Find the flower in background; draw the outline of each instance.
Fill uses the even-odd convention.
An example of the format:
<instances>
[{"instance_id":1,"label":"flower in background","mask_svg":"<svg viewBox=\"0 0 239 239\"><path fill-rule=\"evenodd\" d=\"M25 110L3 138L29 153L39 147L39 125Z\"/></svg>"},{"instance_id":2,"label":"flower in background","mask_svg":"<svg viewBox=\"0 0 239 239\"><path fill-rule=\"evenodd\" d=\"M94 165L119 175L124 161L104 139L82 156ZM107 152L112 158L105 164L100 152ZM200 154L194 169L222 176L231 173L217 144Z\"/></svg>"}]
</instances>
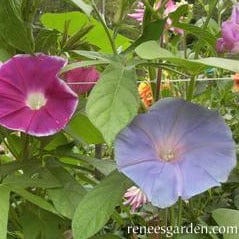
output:
<instances>
[{"instance_id":1,"label":"flower in background","mask_svg":"<svg viewBox=\"0 0 239 239\"><path fill-rule=\"evenodd\" d=\"M63 74L63 77L66 81L72 90L76 92L78 94L82 94L86 93L92 89L98 80L100 76L99 72L93 67L80 67L69 71Z\"/></svg>"},{"instance_id":2,"label":"flower in background","mask_svg":"<svg viewBox=\"0 0 239 239\"><path fill-rule=\"evenodd\" d=\"M239 73L236 73L233 77L234 82L233 85L233 92L239 92Z\"/></svg>"},{"instance_id":3,"label":"flower in background","mask_svg":"<svg viewBox=\"0 0 239 239\"><path fill-rule=\"evenodd\" d=\"M144 16L145 11L145 7L143 3L142 2L138 2L137 8L136 8L134 13L130 14L128 14L128 16L134 19L142 24ZM176 3L172 0L168 0L165 6L164 14L164 17L168 17L168 15L176 10L177 10L177 8L183 4L187 4L186 0L185 2L184 0L181 5L181 3L174 4ZM165 28L170 30L174 32L179 34L183 34L183 30L181 29L172 27L172 20L169 18L167 18L166 24ZM154 9L157 10L159 10L161 6L161 0L154 5Z\"/></svg>"},{"instance_id":4,"label":"flower in background","mask_svg":"<svg viewBox=\"0 0 239 239\"><path fill-rule=\"evenodd\" d=\"M216 44L216 48L219 53L228 52L229 52L233 54L239 53L239 4L235 4L233 7L232 14L229 20L226 21L222 23L222 34L221 32L222 37L218 39Z\"/></svg>"},{"instance_id":5,"label":"flower in background","mask_svg":"<svg viewBox=\"0 0 239 239\"><path fill-rule=\"evenodd\" d=\"M143 3L142 2L138 2L137 4L137 8L136 8L134 13L128 14L128 16L134 19L142 24L144 16L145 8Z\"/></svg>"},{"instance_id":6,"label":"flower in background","mask_svg":"<svg viewBox=\"0 0 239 239\"><path fill-rule=\"evenodd\" d=\"M162 81L161 84L161 91L166 90L171 90L170 73L169 75L168 71L164 70L162 72L164 79L163 83Z\"/></svg>"},{"instance_id":7,"label":"flower in background","mask_svg":"<svg viewBox=\"0 0 239 239\"><path fill-rule=\"evenodd\" d=\"M156 206L163 208L173 205L179 197L186 200L212 187L217 186L226 181L231 170L236 164L236 156L234 143L230 129L225 123L221 116L217 113L195 104L179 99L167 98L160 101L153 105L147 113L138 115L131 123L130 125L120 132L116 139L115 146L115 153L118 169L135 182L144 192L151 203Z\"/></svg>"},{"instance_id":8,"label":"flower in background","mask_svg":"<svg viewBox=\"0 0 239 239\"><path fill-rule=\"evenodd\" d=\"M148 202L148 201L146 196L140 188L133 186L131 187L130 187L124 195L125 200L124 205L130 205L131 207L132 212L135 212L136 208L137 209Z\"/></svg>"},{"instance_id":9,"label":"flower in background","mask_svg":"<svg viewBox=\"0 0 239 239\"><path fill-rule=\"evenodd\" d=\"M143 103L146 108L150 107L153 103L154 99L153 101L153 94L152 89L150 83L145 81L146 82L141 82L138 87L139 94L141 99Z\"/></svg>"},{"instance_id":10,"label":"flower in background","mask_svg":"<svg viewBox=\"0 0 239 239\"><path fill-rule=\"evenodd\" d=\"M31 135L40 136L45 136L54 134L64 128L76 109L78 101L77 95L61 80L57 76L61 68L67 63L63 58L54 56L48 56L43 54L29 55L17 55L1 65L0 70L0 125L13 130L18 130Z\"/></svg>"}]
</instances>

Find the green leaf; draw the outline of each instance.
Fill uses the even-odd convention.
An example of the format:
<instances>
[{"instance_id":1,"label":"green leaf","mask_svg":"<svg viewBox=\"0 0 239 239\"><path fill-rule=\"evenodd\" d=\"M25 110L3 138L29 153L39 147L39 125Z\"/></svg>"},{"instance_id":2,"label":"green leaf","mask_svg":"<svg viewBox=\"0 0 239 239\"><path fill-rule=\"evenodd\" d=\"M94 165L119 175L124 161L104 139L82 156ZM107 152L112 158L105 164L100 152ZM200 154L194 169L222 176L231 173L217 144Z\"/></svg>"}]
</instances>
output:
<instances>
[{"instance_id":1,"label":"green leaf","mask_svg":"<svg viewBox=\"0 0 239 239\"><path fill-rule=\"evenodd\" d=\"M48 137L44 139L42 139L43 141L41 142L45 143L46 146L45 145L45 150L52 151L52 150L56 150L57 147L63 146L69 143L66 136L62 133L58 133L53 136ZM45 139L45 142L44 141Z\"/></svg>"},{"instance_id":2,"label":"green leaf","mask_svg":"<svg viewBox=\"0 0 239 239\"><path fill-rule=\"evenodd\" d=\"M208 44L212 47L215 48L217 38L212 34L208 31L197 26L191 25L193 24L181 23L178 21L179 22L174 22L173 26L185 30L185 31L190 33L197 37L199 39Z\"/></svg>"},{"instance_id":3,"label":"green leaf","mask_svg":"<svg viewBox=\"0 0 239 239\"><path fill-rule=\"evenodd\" d=\"M36 45L35 50L37 52L43 52L47 54L47 53L56 54L58 46L58 42L59 32L55 30L42 29L37 33L36 37L35 42Z\"/></svg>"},{"instance_id":4,"label":"green leaf","mask_svg":"<svg viewBox=\"0 0 239 239\"><path fill-rule=\"evenodd\" d=\"M63 50L67 51L76 49L81 47L82 44L87 44L87 42L84 42L84 37L87 36L94 26L90 24L91 25L86 25L83 27L77 32L67 39L66 40L63 38L63 44L62 46ZM66 35L67 33L67 27L66 29ZM64 41L65 40L65 43Z\"/></svg>"},{"instance_id":5,"label":"green leaf","mask_svg":"<svg viewBox=\"0 0 239 239\"><path fill-rule=\"evenodd\" d=\"M17 194L21 196L28 201L45 210L57 215L59 215L59 214L53 206L52 204L51 204L41 197L31 193L26 190L17 188L12 188L12 191L16 192Z\"/></svg>"},{"instance_id":6,"label":"green leaf","mask_svg":"<svg viewBox=\"0 0 239 239\"><path fill-rule=\"evenodd\" d=\"M102 65L107 64L110 62L107 60L88 60L90 61L85 61L77 62L70 64L61 69L60 73L58 74L61 74L65 72L69 71L76 68L83 67L93 66L98 65Z\"/></svg>"},{"instance_id":7,"label":"green leaf","mask_svg":"<svg viewBox=\"0 0 239 239\"><path fill-rule=\"evenodd\" d=\"M72 224L73 233L73 237L79 239L86 239L92 236L100 230L107 222L114 211L115 207L121 203L123 195L127 188L131 186L131 182L126 177L119 173L120 172L115 171L107 177L98 185L91 191L85 195L85 196L80 202L74 216Z\"/></svg>"},{"instance_id":8,"label":"green leaf","mask_svg":"<svg viewBox=\"0 0 239 239\"><path fill-rule=\"evenodd\" d=\"M143 32L139 39L136 40L136 45L138 45L144 42L152 40L159 41L161 35L164 29L165 20L162 20L160 19L156 21L150 23L144 27ZM156 29L158 30L155 30Z\"/></svg>"},{"instance_id":9,"label":"green leaf","mask_svg":"<svg viewBox=\"0 0 239 239\"><path fill-rule=\"evenodd\" d=\"M61 188L53 189L49 189L48 192L49 197L52 201L55 207L62 215L71 219L72 219L73 216L77 206L79 202L85 194L86 192L84 188L63 168L61 167L51 167L53 168L49 168L54 176L61 182L62 186Z\"/></svg>"},{"instance_id":10,"label":"green leaf","mask_svg":"<svg viewBox=\"0 0 239 239\"><path fill-rule=\"evenodd\" d=\"M51 188L61 187L60 186L62 185L60 183L52 173L46 168L41 167L38 170L31 173L25 174L17 174L19 175L12 174L7 176L2 182L3 184L8 186L10 188L12 187L17 188L21 188L21 189L29 187Z\"/></svg>"},{"instance_id":11,"label":"green leaf","mask_svg":"<svg viewBox=\"0 0 239 239\"><path fill-rule=\"evenodd\" d=\"M21 138L22 137L15 135L17 134L9 134L7 137L7 139L8 143L15 155L20 155L20 154L22 151L24 147L24 143Z\"/></svg>"},{"instance_id":12,"label":"green leaf","mask_svg":"<svg viewBox=\"0 0 239 239\"><path fill-rule=\"evenodd\" d=\"M220 26L214 19L210 19L208 24L207 29L211 34L216 35L221 31ZM195 25L199 27L203 27L204 24L206 20L206 17L203 17L199 19L195 24Z\"/></svg>"},{"instance_id":13,"label":"green leaf","mask_svg":"<svg viewBox=\"0 0 239 239\"><path fill-rule=\"evenodd\" d=\"M175 64L175 66L182 68L190 74L194 75L198 74L206 69L208 67L203 64L199 62L192 61L178 57L174 55L169 51L165 49L160 47L159 45L160 44L155 41L150 41L143 43L136 48L135 50L138 56L144 59L151 60L158 59L165 60L171 63Z\"/></svg>"},{"instance_id":14,"label":"green leaf","mask_svg":"<svg viewBox=\"0 0 239 239\"><path fill-rule=\"evenodd\" d=\"M30 24L25 23L21 18L20 5L18 0L2 0L1 2L0 15L0 38L2 38L10 45L16 48L25 52L33 52L34 45L33 41L33 37Z\"/></svg>"},{"instance_id":15,"label":"green leaf","mask_svg":"<svg viewBox=\"0 0 239 239\"><path fill-rule=\"evenodd\" d=\"M229 233L229 232L224 234L223 237L225 239L238 239L238 233L237 235L235 232L235 227L237 227L236 229L238 230L239 227L239 211L230 209L229 209L220 208L213 211L212 214L213 217L219 226L224 227L226 228L224 229L233 229L234 226L234 233ZM237 233L239 232L237 230Z\"/></svg>"},{"instance_id":16,"label":"green leaf","mask_svg":"<svg viewBox=\"0 0 239 239\"><path fill-rule=\"evenodd\" d=\"M0 238L2 239L6 239L7 237L7 231L8 219L9 203L10 191L7 186L1 185L0 186L0 221Z\"/></svg>"},{"instance_id":17,"label":"green leaf","mask_svg":"<svg viewBox=\"0 0 239 239\"><path fill-rule=\"evenodd\" d=\"M6 61L7 60L12 56L7 50L3 49L0 48L0 61Z\"/></svg>"},{"instance_id":18,"label":"green leaf","mask_svg":"<svg viewBox=\"0 0 239 239\"><path fill-rule=\"evenodd\" d=\"M29 161L23 161L25 162L18 161L14 161L9 163L5 163L1 165L0 170L0 177L5 177L10 174L16 171L21 169L23 170L34 171L35 169L40 167L40 161L38 160L33 160Z\"/></svg>"},{"instance_id":19,"label":"green leaf","mask_svg":"<svg viewBox=\"0 0 239 239\"><path fill-rule=\"evenodd\" d=\"M197 60L194 61L197 62L202 63L206 65L224 69L235 72L239 72L239 61L237 60L228 59L215 57L208 57L210 58L205 58Z\"/></svg>"},{"instance_id":20,"label":"green leaf","mask_svg":"<svg viewBox=\"0 0 239 239\"><path fill-rule=\"evenodd\" d=\"M154 41L149 41L144 43L137 47L135 51L141 58L149 60L158 59L165 60L172 63L181 68L182 68L191 74L198 74L202 72L208 68L208 66L210 66L224 69L235 72L239 72L239 61L237 60L227 59L214 57L204 58L197 60L190 60L181 58L174 55L169 51L160 47L158 43Z\"/></svg>"},{"instance_id":21,"label":"green leaf","mask_svg":"<svg viewBox=\"0 0 239 239\"><path fill-rule=\"evenodd\" d=\"M105 235L95 236L90 239L122 239L120 237L113 234L103 234Z\"/></svg>"},{"instance_id":22,"label":"green leaf","mask_svg":"<svg viewBox=\"0 0 239 239\"><path fill-rule=\"evenodd\" d=\"M98 170L105 175L109 175L112 171L116 170L116 165L115 161L111 160L97 159L90 159L85 161L87 161L87 162L93 166Z\"/></svg>"},{"instance_id":23,"label":"green leaf","mask_svg":"<svg viewBox=\"0 0 239 239\"><path fill-rule=\"evenodd\" d=\"M78 50L74 50L73 52L78 55L83 56L87 58L96 60L96 59L100 60L107 61L110 63L112 59L113 60L114 59L114 55L109 54L105 54L93 51Z\"/></svg>"},{"instance_id":24,"label":"green leaf","mask_svg":"<svg viewBox=\"0 0 239 239\"><path fill-rule=\"evenodd\" d=\"M82 0L69 0L72 2L77 6L89 16L93 8L88 4L84 3L86 2Z\"/></svg>"},{"instance_id":25,"label":"green leaf","mask_svg":"<svg viewBox=\"0 0 239 239\"><path fill-rule=\"evenodd\" d=\"M81 141L83 140L85 143L90 144L96 144L103 143L104 141L102 134L98 131L90 121L86 115L79 113L73 118L66 128L65 131L73 137Z\"/></svg>"},{"instance_id":26,"label":"green leaf","mask_svg":"<svg viewBox=\"0 0 239 239\"><path fill-rule=\"evenodd\" d=\"M103 27L99 22L92 17L88 17L84 14L80 12L68 12L64 13L46 13L41 16L41 21L46 27L51 29L55 29L64 34L64 30L65 22L70 21L69 29L68 30L68 34L72 36L76 32L87 24L92 24L94 27L87 35L84 40L100 48L102 52L112 53L112 49L107 36ZM130 43L129 39L119 34L118 34L115 41L117 48L121 46L124 48L128 47ZM111 35L112 33L111 29L110 31Z\"/></svg>"},{"instance_id":27,"label":"green leaf","mask_svg":"<svg viewBox=\"0 0 239 239\"><path fill-rule=\"evenodd\" d=\"M63 163L72 165L77 166L86 162L94 167L103 174L107 176L109 174L117 168L116 165L115 161L108 159L97 159L89 157L84 155L74 154L70 153L72 154L66 155L61 155L63 156L59 160Z\"/></svg>"},{"instance_id":28,"label":"green leaf","mask_svg":"<svg viewBox=\"0 0 239 239\"><path fill-rule=\"evenodd\" d=\"M169 12L169 17L172 21L172 26L174 26L174 22L177 21L179 21L180 18L188 13L189 6L188 4L184 4L184 5L179 6L176 10L170 13Z\"/></svg>"},{"instance_id":29,"label":"green leaf","mask_svg":"<svg viewBox=\"0 0 239 239\"><path fill-rule=\"evenodd\" d=\"M153 40L155 41L159 41L161 35L164 29L165 21L166 20L158 20L150 23L144 27L142 35L126 50L127 52L133 49L142 43L145 42ZM157 30L157 31L155 30L156 28Z\"/></svg>"},{"instance_id":30,"label":"green leaf","mask_svg":"<svg viewBox=\"0 0 239 239\"><path fill-rule=\"evenodd\" d=\"M32 207L27 204L27 206L22 210L24 211L20 219L21 224L22 224L24 236L24 239L37 239L41 238L48 239L57 239L62 238L59 229L59 218L52 214L48 213L48 212L35 207Z\"/></svg>"},{"instance_id":31,"label":"green leaf","mask_svg":"<svg viewBox=\"0 0 239 239\"><path fill-rule=\"evenodd\" d=\"M89 118L92 122L101 132L105 140L108 144L112 143L118 133L136 116L139 105L139 99L137 89L137 83L135 70L136 69L124 66L119 62L119 64L109 65L106 69L101 76L101 78L91 92L86 107L86 112Z\"/></svg>"}]
</instances>

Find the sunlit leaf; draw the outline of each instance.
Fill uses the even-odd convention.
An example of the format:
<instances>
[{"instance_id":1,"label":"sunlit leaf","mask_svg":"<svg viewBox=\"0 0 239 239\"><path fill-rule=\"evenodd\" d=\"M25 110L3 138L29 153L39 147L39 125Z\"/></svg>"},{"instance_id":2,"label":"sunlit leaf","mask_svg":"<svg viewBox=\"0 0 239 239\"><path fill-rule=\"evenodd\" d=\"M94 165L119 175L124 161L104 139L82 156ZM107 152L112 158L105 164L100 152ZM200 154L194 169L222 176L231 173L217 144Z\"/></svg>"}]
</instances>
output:
<instances>
[{"instance_id":1,"label":"sunlit leaf","mask_svg":"<svg viewBox=\"0 0 239 239\"><path fill-rule=\"evenodd\" d=\"M109 144L111 144L120 130L121 130L136 116L139 105L139 99L137 89L137 83L135 69L123 66L119 61L119 64L109 65L105 71L103 72L99 81L93 89L89 97L86 107L86 111L89 118L92 122L101 132L105 140Z\"/></svg>"},{"instance_id":2,"label":"sunlit leaf","mask_svg":"<svg viewBox=\"0 0 239 239\"><path fill-rule=\"evenodd\" d=\"M202 72L210 66L225 69L230 71L239 72L239 61L237 60L227 59L215 57L204 58L197 60L193 60L185 59L178 57L174 55L169 51L160 47L158 43L154 41L149 41L142 44L136 48L136 52L141 58L149 60L158 59L164 60L174 64L179 67L192 74L198 74Z\"/></svg>"},{"instance_id":3,"label":"sunlit leaf","mask_svg":"<svg viewBox=\"0 0 239 239\"><path fill-rule=\"evenodd\" d=\"M94 27L87 35L85 38L86 41L100 48L102 52L111 53L112 53L112 51L110 43L103 27L99 22L92 17L88 17L84 14L80 12L68 12L64 13L47 13L42 15L41 17L41 21L46 27L51 29L55 29L63 33L65 24L66 21L70 21L69 30L68 34L72 35L78 31L87 24L92 24ZM115 40L115 41L117 48L119 47L126 48L129 44L129 39L119 34L118 35ZM110 33L112 34L112 32L110 29Z\"/></svg>"}]
</instances>

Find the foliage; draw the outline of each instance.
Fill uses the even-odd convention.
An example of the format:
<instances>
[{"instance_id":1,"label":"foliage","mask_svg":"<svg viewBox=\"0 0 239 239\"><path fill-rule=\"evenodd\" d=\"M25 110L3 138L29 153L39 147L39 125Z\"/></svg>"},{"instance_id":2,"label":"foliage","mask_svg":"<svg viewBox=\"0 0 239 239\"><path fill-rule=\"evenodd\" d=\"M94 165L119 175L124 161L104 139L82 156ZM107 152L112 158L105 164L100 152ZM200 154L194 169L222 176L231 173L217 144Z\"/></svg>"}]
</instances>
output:
<instances>
[{"instance_id":1,"label":"foliage","mask_svg":"<svg viewBox=\"0 0 239 239\"><path fill-rule=\"evenodd\" d=\"M191 223L209 228L216 226L238 226L239 194L239 168L235 168L226 183L194 197L187 201L176 204L170 209L159 209L148 203L133 213L123 202L123 195L133 183L125 176L119 173L114 158L114 142L119 132L127 126L138 113L148 111L138 95L138 82L150 82L153 101L168 97L181 97L214 110L218 110L232 131L238 158L239 152L239 113L238 109L239 99L239 87L231 76L239 71L238 54L217 54L215 45L220 33L220 24L230 16L232 1L218 1L196 0L193 7L184 4L166 17L162 10L155 11L154 0L145 0L145 17L141 24L126 16L137 6L137 1L130 0L106 1L106 9L103 1L70 0L60 2L75 11L68 12L62 9L54 13L47 11L44 1L2 0L0 10L0 61L4 62L17 54L33 54L37 52L61 56L69 61L58 75L64 80L61 73L80 67L94 66L101 74L100 79L91 91L79 96L79 104L73 117L62 131L50 136L42 137L35 137L0 126L0 239L68 239L73 238L80 239L152 238L159 238L158 235L139 235L128 231L129 226L137 225L142 226L170 225L187 226ZM239 235L219 234L200 234L200 238L229 239L238 238ZM183 233L176 238L199 238L197 235L187 235ZM178 34L175 28L183 29L184 35ZM169 19L172 25L165 27Z\"/></svg>"}]
</instances>

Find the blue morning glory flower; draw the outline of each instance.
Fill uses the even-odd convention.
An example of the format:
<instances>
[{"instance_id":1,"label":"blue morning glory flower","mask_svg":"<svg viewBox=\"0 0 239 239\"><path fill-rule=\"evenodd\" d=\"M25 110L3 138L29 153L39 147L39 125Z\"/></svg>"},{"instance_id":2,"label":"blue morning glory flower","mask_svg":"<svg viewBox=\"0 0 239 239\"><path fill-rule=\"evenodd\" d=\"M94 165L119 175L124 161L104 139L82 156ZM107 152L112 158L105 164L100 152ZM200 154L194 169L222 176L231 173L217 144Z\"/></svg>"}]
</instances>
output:
<instances>
[{"instance_id":1,"label":"blue morning glory flower","mask_svg":"<svg viewBox=\"0 0 239 239\"><path fill-rule=\"evenodd\" d=\"M115 153L118 169L135 182L145 193L153 205L163 208L173 205L180 197L184 200L188 199L195 195L199 194L212 187L217 186L226 181L232 168L236 165L236 158L235 147L231 132L221 116L216 112L207 109L201 106L179 99L168 98L159 101L146 113L138 115L117 137L115 144Z\"/></svg>"}]
</instances>

